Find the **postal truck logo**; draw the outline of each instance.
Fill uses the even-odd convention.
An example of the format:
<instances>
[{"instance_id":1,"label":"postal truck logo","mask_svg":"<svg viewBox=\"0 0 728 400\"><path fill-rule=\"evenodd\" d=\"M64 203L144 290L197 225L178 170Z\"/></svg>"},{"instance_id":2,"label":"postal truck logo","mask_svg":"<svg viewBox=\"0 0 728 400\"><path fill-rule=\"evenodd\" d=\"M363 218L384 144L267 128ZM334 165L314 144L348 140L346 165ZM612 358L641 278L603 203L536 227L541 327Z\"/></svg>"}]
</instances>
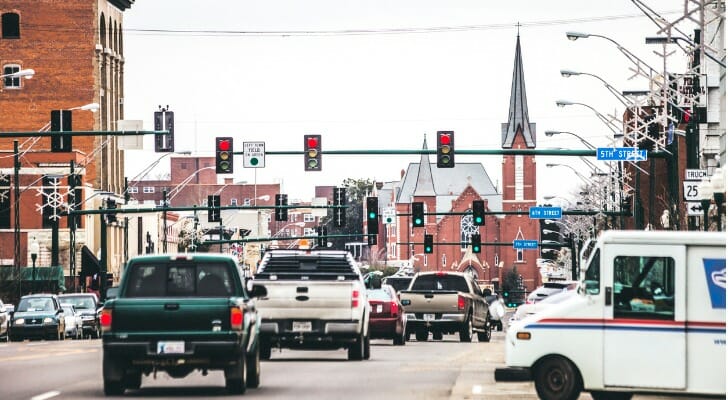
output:
<instances>
[{"instance_id":1,"label":"postal truck logo","mask_svg":"<svg viewBox=\"0 0 728 400\"><path fill-rule=\"evenodd\" d=\"M714 309L719 308L726 309L726 259L703 259L704 268L712 305Z\"/></svg>"}]
</instances>

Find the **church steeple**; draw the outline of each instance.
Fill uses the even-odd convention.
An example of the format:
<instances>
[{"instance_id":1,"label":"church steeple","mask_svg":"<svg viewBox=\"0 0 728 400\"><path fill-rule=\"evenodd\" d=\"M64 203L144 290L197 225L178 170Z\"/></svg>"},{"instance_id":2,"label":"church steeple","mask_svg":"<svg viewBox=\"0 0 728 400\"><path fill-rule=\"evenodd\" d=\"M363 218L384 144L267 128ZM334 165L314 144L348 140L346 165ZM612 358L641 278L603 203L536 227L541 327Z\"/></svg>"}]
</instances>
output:
<instances>
[{"instance_id":1,"label":"church steeple","mask_svg":"<svg viewBox=\"0 0 728 400\"><path fill-rule=\"evenodd\" d=\"M525 82L523 70L520 40L520 34L518 34L517 39L511 91L508 121L507 123L502 124L502 148L512 148L515 137L521 133L528 148L536 148L536 130L535 123L530 123L528 115L528 111Z\"/></svg>"},{"instance_id":2,"label":"church steeple","mask_svg":"<svg viewBox=\"0 0 728 400\"><path fill-rule=\"evenodd\" d=\"M436 196L430 162L428 154L423 153L419 164L415 189L414 188L413 196ZM423 143L423 150L427 150L426 134Z\"/></svg>"}]
</instances>

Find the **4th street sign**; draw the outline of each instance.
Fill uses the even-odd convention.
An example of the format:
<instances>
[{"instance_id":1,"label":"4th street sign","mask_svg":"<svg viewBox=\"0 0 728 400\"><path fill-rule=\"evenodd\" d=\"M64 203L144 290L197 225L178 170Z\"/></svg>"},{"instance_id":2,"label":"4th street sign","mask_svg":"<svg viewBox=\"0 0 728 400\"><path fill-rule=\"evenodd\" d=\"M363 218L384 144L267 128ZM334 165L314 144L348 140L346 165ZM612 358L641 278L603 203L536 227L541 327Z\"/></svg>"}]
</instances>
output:
<instances>
[{"instance_id":1,"label":"4th street sign","mask_svg":"<svg viewBox=\"0 0 728 400\"><path fill-rule=\"evenodd\" d=\"M244 164L242 165L246 168L265 168L265 142L244 142L243 145Z\"/></svg>"}]
</instances>

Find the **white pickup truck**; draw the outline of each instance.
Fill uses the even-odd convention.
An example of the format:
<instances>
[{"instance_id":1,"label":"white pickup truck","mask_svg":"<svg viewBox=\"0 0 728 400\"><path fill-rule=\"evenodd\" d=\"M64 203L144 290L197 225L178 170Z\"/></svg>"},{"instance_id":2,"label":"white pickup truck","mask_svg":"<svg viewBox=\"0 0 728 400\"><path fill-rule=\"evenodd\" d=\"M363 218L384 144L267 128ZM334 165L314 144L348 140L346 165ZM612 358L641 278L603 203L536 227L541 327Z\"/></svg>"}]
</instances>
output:
<instances>
[{"instance_id":1,"label":"white pickup truck","mask_svg":"<svg viewBox=\"0 0 728 400\"><path fill-rule=\"evenodd\" d=\"M266 287L268 294L256 303L261 316L261 358L270 359L272 347L300 349L348 349L348 359L353 360L369 359L370 354L369 331L369 305L363 280L354 260L349 252L334 250L270 250L264 256L253 281Z\"/></svg>"},{"instance_id":2,"label":"white pickup truck","mask_svg":"<svg viewBox=\"0 0 728 400\"><path fill-rule=\"evenodd\" d=\"M571 400L578 398L581 391L588 391L595 400L610 399L629 400L634 393L716 396L726 398L726 232L606 231L599 237L587 261L577 295L510 325L506 338L506 368L496 368L495 381L534 381L540 399Z\"/></svg>"}]
</instances>

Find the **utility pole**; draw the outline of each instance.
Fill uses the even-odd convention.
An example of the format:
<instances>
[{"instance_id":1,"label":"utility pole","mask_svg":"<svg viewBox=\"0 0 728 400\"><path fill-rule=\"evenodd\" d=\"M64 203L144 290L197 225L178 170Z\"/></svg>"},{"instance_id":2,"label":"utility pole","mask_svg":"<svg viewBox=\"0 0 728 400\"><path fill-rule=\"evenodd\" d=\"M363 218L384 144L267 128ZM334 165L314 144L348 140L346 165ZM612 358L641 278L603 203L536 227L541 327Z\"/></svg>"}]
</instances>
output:
<instances>
[{"instance_id":1,"label":"utility pole","mask_svg":"<svg viewBox=\"0 0 728 400\"><path fill-rule=\"evenodd\" d=\"M14 140L14 191L14 263L15 275L17 280L18 300L22 295L21 283L22 279L21 274L20 259L21 255L20 244L21 235L20 234L20 183L19 172L20 168L19 155L19 145L18 140Z\"/></svg>"}]
</instances>

